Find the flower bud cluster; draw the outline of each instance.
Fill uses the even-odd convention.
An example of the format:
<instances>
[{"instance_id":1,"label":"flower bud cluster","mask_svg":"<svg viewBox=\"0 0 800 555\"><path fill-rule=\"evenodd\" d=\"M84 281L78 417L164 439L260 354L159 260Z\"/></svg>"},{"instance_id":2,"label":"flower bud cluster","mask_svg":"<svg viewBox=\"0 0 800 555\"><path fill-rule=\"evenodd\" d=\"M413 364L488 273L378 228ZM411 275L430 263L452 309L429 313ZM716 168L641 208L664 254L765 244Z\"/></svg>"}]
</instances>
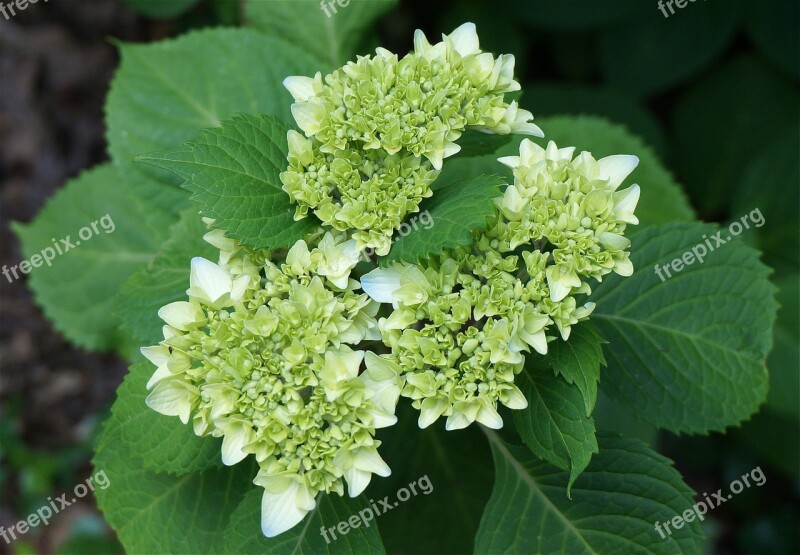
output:
<instances>
[{"instance_id":1,"label":"flower bud cluster","mask_svg":"<svg viewBox=\"0 0 800 555\"><path fill-rule=\"evenodd\" d=\"M453 249L418 265L400 264L372 271L361 279L364 290L376 301L393 304L393 313L379 322L382 339L391 349L393 358L403 370L406 384L402 392L420 410L419 427L426 427L442 416L447 416L447 429L463 428L475 421L496 429L504 423L497 411L498 402L516 410L528 405L513 380L524 364L523 353L532 349L546 355L553 325L566 341L572 325L588 317L595 304L577 300L590 293L589 278L598 279L612 271L624 276L633 272L628 256L629 241L622 235L628 223L638 223L633 213L640 193L637 184L621 192L615 191L639 161L633 156L611 156L597 161L586 151L573 159L573 148L558 149L552 141L546 149L524 139L518 156L499 159L514 170L514 181L495 202L497 209L486 229L476 234L473 247Z\"/></svg>"},{"instance_id":2,"label":"flower bud cluster","mask_svg":"<svg viewBox=\"0 0 800 555\"><path fill-rule=\"evenodd\" d=\"M481 51L474 24L467 23L443 38L442 42L431 45L421 31L416 32L413 52L402 58L380 47L374 56L363 56L326 76L286 78L285 84L295 99L292 110L296 122L304 134L289 131L289 167L281 176L284 189L297 204L296 218L305 218L310 208L325 224L340 230L351 230L359 246L374 248L380 256L388 253L392 233L408 214L417 210L421 200L431 195L430 185L437 177L444 160L461 150L456 142L468 127L487 133L523 133L541 136L541 130L531 122L532 114L520 108L516 102L505 103L504 94L520 88L513 75L515 57L508 55L495 56Z\"/></svg>"},{"instance_id":3,"label":"flower bud cluster","mask_svg":"<svg viewBox=\"0 0 800 555\"><path fill-rule=\"evenodd\" d=\"M377 339L376 303L358 291L359 283L348 276L359 259L354 240L327 232L313 247L301 240L290 249L281 263L273 262L274 253L243 248L217 230L207 233L206 239L221 250L218 264L198 257L192 260L188 300L169 303L158 312L165 323L163 342L141 351L157 368L148 385L147 405L159 412L192 422L196 435L222 437L222 461L231 466L252 453L261 467L255 482L264 488L262 528L271 537L295 525L313 507L318 492L342 492L346 481L350 496L360 495L374 473L387 477L389 470L377 451L376 429L395 423L394 411L401 385L398 366L384 357L350 347L366 339Z\"/></svg>"}]
</instances>

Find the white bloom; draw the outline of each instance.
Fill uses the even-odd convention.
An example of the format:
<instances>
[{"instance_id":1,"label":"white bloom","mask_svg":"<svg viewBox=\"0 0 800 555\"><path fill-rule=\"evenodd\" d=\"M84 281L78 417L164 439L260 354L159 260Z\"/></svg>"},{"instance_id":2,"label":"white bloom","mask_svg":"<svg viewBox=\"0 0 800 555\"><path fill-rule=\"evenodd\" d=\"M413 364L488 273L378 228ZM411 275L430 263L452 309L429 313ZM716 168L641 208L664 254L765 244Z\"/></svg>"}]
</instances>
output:
<instances>
[{"instance_id":1,"label":"white bloom","mask_svg":"<svg viewBox=\"0 0 800 555\"><path fill-rule=\"evenodd\" d=\"M479 42L479 38L476 31L476 27L474 23L469 22L463 24L456 29L449 35L443 35L443 40L449 48L457 52L463 57L480 53Z\"/></svg>"},{"instance_id":2,"label":"white bloom","mask_svg":"<svg viewBox=\"0 0 800 555\"><path fill-rule=\"evenodd\" d=\"M231 305L233 301L241 299L250 280L250 276L243 275L233 280L229 272L220 266L201 257L196 257L191 260L190 287L186 292L189 297L196 300L205 305L217 309Z\"/></svg>"},{"instance_id":3,"label":"white bloom","mask_svg":"<svg viewBox=\"0 0 800 555\"><path fill-rule=\"evenodd\" d=\"M337 350L330 350L325 353L325 365L324 369L320 371L319 376L321 382L325 390L326 397L329 402L336 400L346 389L349 381L357 378L360 366L364 356L364 351L353 351L346 346L342 346Z\"/></svg>"},{"instance_id":4,"label":"white bloom","mask_svg":"<svg viewBox=\"0 0 800 555\"><path fill-rule=\"evenodd\" d=\"M288 473L269 475L262 469L254 479L254 483L264 488L261 511L261 526L263 534L267 537L272 538L290 529L300 522L308 512L316 508L316 503L309 490L300 477L295 477Z\"/></svg>"},{"instance_id":5,"label":"white bloom","mask_svg":"<svg viewBox=\"0 0 800 555\"><path fill-rule=\"evenodd\" d=\"M206 322L206 317L202 309L196 302L178 301L167 304L160 308L157 315L170 326L178 330L186 331L199 326Z\"/></svg>"},{"instance_id":6,"label":"white bloom","mask_svg":"<svg viewBox=\"0 0 800 555\"><path fill-rule=\"evenodd\" d=\"M614 202L613 213L617 220L623 222L631 224L638 224L639 220L634 214L637 205L640 197L640 187L635 184L630 187L622 191L618 191L613 194Z\"/></svg>"},{"instance_id":7,"label":"white bloom","mask_svg":"<svg viewBox=\"0 0 800 555\"><path fill-rule=\"evenodd\" d=\"M341 468L345 468L344 477L348 485L348 493L352 498L360 495L366 488L371 480L372 473L384 477L391 475L391 470L378 453L376 447L360 447L352 451L342 450L335 456L334 463Z\"/></svg>"},{"instance_id":8,"label":"white bloom","mask_svg":"<svg viewBox=\"0 0 800 555\"><path fill-rule=\"evenodd\" d=\"M351 239L338 244L332 233L326 233L315 250L312 258L317 264L316 273L326 277L335 286L340 289L346 289L351 271L359 261L361 253L357 246L356 241Z\"/></svg>"},{"instance_id":9,"label":"white bloom","mask_svg":"<svg viewBox=\"0 0 800 555\"><path fill-rule=\"evenodd\" d=\"M317 72L313 78L302 76L291 76L284 79L283 84L285 88L289 91L297 102L306 102L311 98L320 94L323 90L323 84L321 72Z\"/></svg>"},{"instance_id":10,"label":"white bloom","mask_svg":"<svg viewBox=\"0 0 800 555\"><path fill-rule=\"evenodd\" d=\"M196 390L192 385L179 378L159 381L148 396L145 401L148 407L166 416L178 416L184 424L188 423L189 417L195 401L198 397Z\"/></svg>"},{"instance_id":11,"label":"white bloom","mask_svg":"<svg viewBox=\"0 0 800 555\"><path fill-rule=\"evenodd\" d=\"M599 178L609 180L609 189L616 190L619 186L633 171L638 165L639 161L638 157L631 155L613 155L601 159L597 161L599 168Z\"/></svg>"}]
</instances>

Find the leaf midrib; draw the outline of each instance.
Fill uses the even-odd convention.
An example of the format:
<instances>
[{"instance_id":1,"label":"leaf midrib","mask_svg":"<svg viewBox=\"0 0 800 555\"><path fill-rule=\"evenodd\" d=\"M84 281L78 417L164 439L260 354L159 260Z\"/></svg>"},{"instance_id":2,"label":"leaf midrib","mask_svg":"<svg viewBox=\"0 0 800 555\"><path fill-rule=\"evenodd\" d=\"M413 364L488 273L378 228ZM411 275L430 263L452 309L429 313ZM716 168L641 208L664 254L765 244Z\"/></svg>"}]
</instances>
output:
<instances>
[{"instance_id":1,"label":"leaf midrib","mask_svg":"<svg viewBox=\"0 0 800 555\"><path fill-rule=\"evenodd\" d=\"M542 499L550 510L565 524L566 528L574 533L583 545L588 549L590 554L595 555L599 555L582 535L580 530L558 509L542 490L530 474L509 451L495 432L483 426L480 426L489 441L505 458L523 481L530 486L530 489Z\"/></svg>"}]
</instances>

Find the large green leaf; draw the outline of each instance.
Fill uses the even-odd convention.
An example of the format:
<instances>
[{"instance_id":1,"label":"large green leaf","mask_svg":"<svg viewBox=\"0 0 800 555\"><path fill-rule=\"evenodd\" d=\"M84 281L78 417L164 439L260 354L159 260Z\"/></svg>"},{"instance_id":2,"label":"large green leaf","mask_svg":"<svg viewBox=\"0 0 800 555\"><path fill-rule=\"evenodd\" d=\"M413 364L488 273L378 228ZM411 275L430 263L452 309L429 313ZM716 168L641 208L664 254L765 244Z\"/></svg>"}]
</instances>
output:
<instances>
[{"instance_id":1,"label":"large green leaf","mask_svg":"<svg viewBox=\"0 0 800 555\"><path fill-rule=\"evenodd\" d=\"M604 342L593 325L587 321L578 324L572 327L568 341L563 341L560 337L548 344L548 352L545 357L534 353L528 355L528 359L534 361L540 366L544 365L548 366L563 377L568 383L576 385L582 396L585 407L586 417L591 414L596 401L598 381L600 380L600 368L606 364L602 348Z\"/></svg>"},{"instance_id":2,"label":"large green leaf","mask_svg":"<svg viewBox=\"0 0 800 555\"><path fill-rule=\"evenodd\" d=\"M677 170L693 199L707 217L716 217L730 206L732 184L737 183L749 160L784 131L795 127L800 117L800 106L797 88L754 56L745 55L728 62L681 97L674 113L674 156Z\"/></svg>"},{"instance_id":3,"label":"large green leaf","mask_svg":"<svg viewBox=\"0 0 800 555\"><path fill-rule=\"evenodd\" d=\"M325 63L325 67L319 67L310 72L300 74L311 75L318 70L326 70L338 67L354 57L365 30L370 29L378 18L396 6L399 0L350 0L343 5L336 0L248 0L246 6L246 17L252 27L273 36L279 37L311 53Z\"/></svg>"},{"instance_id":4,"label":"large green leaf","mask_svg":"<svg viewBox=\"0 0 800 555\"><path fill-rule=\"evenodd\" d=\"M223 552L224 531L233 512L249 491L255 487L252 482L257 470L252 460L247 460L231 468L217 468L181 476L156 473L146 469L140 456L129 450L124 442L101 438L101 446L93 460L94 469L105 472L109 483L107 488L94 490L99 506L109 524L114 528L127 553L178 553L207 554ZM257 528L252 534L261 534Z\"/></svg>"},{"instance_id":5,"label":"large green leaf","mask_svg":"<svg viewBox=\"0 0 800 555\"><path fill-rule=\"evenodd\" d=\"M446 249L469 245L473 242L472 232L484 228L487 223L487 218L496 211L492 199L501 196L501 188L507 181L497 175L482 175L440 188L430 199L422 203L420 211L429 213L433 225L420 227L404 235L399 234L388 256L382 259L381 262L403 261L415 263L419 260L440 254Z\"/></svg>"},{"instance_id":6,"label":"large green leaf","mask_svg":"<svg viewBox=\"0 0 800 555\"><path fill-rule=\"evenodd\" d=\"M192 192L192 200L200 205L202 215L215 219L214 227L226 230L226 235L256 248L272 248L289 247L306 235L316 225L313 216L299 221L294 220L295 210L288 195L283 191L279 176L287 164L287 133L289 126L280 120L268 115L256 116L241 114L226 122L220 127L204 131L201 136L189 142L187 149L139 156L138 160L170 170L186 179L184 186Z\"/></svg>"},{"instance_id":7,"label":"large green leaf","mask_svg":"<svg viewBox=\"0 0 800 555\"><path fill-rule=\"evenodd\" d=\"M514 423L523 441L535 455L551 463L560 469L569 471L567 486L567 495L576 479L589 463L593 454L598 450L594 422L585 412L585 402L581 393L576 386L568 384L562 377L554 375L549 368L538 367L529 361L525 370L517 376L516 382L528 402L528 408L514 412Z\"/></svg>"},{"instance_id":8,"label":"large green leaf","mask_svg":"<svg viewBox=\"0 0 800 555\"><path fill-rule=\"evenodd\" d=\"M156 369L149 361L139 359L130 369L117 394L117 398L111 409L111 416L107 421L100 449L109 448L110 443L121 443L132 454L142 459L142 467L153 471L181 475L221 466L221 439L195 436L191 423L185 425L176 417L165 416L150 409L145 403L147 395L146 384Z\"/></svg>"},{"instance_id":9,"label":"large green leaf","mask_svg":"<svg viewBox=\"0 0 800 555\"><path fill-rule=\"evenodd\" d=\"M696 519L661 537L653 525L670 521L693 506L693 493L667 459L652 451L639 441L608 435L600 435L600 451L572 489L572 499L567 498L565 486L567 475L532 457L527 449L505 443L495 432L487 431L495 460L496 478L493 493L485 509L475 544L476 553L540 553L569 555L611 553L695 554L701 552L702 531Z\"/></svg>"},{"instance_id":10,"label":"large green leaf","mask_svg":"<svg viewBox=\"0 0 800 555\"><path fill-rule=\"evenodd\" d=\"M201 257L214 261L218 258L218 251L201 238L208 230L195 210L190 209L181 214L181 219L170 229L170 236L158 254L147 267L143 267L131 276L121 287L118 310L122 324L143 345L151 345L163 340L162 330L163 322L156 314L162 306L186 298L185 292L189 285L190 266L192 257Z\"/></svg>"},{"instance_id":11,"label":"large green leaf","mask_svg":"<svg viewBox=\"0 0 800 555\"><path fill-rule=\"evenodd\" d=\"M609 396L633 410L638 417L675 432L696 432L721 431L746 419L757 411L767 394L768 376L764 363L771 344L776 311L775 288L768 281L769 269L759 261L759 253L736 238L712 250L698 263L701 249L691 250L697 245L715 244L716 226L695 222L650 227L632 237L631 258L636 272L629 278L610 277L597 287L592 296L598 307L591 317L606 341L608 365L600 385ZM660 270L664 281L656 274L655 265L662 267L683 256L690 263L679 272ZM720 239L726 240L726 230L721 230Z\"/></svg>"},{"instance_id":12,"label":"large green leaf","mask_svg":"<svg viewBox=\"0 0 800 555\"><path fill-rule=\"evenodd\" d=\"M238 113L270 114L290 121L292 96L281 85L286 76L297 74L314 74L320 63L305 51L275 38L245 29L211 29L188 33L178 38L147 45L125 44L121 46L121 66L113 82L106 105L107 136L111 155L120 172L142 188L142 194L155 199L177 211L186 206L186 194L176 186L180 181L166 171L133 162L136 155L175 148L197 135L202 129L219 126L222 121Z\"/></svg>"},{"instance_id":13,"label":"large green leaf","mask_svg":"<svg viewBox=\"0 0 800 555\"><path fill-rule=\"evenodd\" d=\"M635 21L627 22L622 26L609 26L600 37L600 50L603 72L609 85L639 94L652 94L679 83L695 74L721 54L734 35L739 22L742 2L738 0L706 0L688 5L682 9L675 7L675 14L669 15L672 4L664 2L667 17L654 9L645 11Z\"/></svg>"},{"instance_id":14,"label":"large green leaf","mask_svg":"<svg viewBox=\"0 0 800 555\"><path fill-rule=\"evenodd\" d=\"M377 502L387 496L389 501L396 499L398 490L426 476L433 491L414 496L378 517L382 537L389 553L412 553L416 555L466 554L473 553L473 539L479 524L481 512L490 495L494 470L488 445L484 436L475 425L462 430L445 431L443 419L425 429L419 429L417 423L419 412L412 407L403 398L397 410L398 424L381 430L378 436L382 443L378 451L393 471L390 477L373 479L366 494Z\"/></svg>"},{"instance_id":15,"label":"large green leaf","mask_svg":"<svg viewBox=\"0 0 800 555\"><path fill-rule=\"evenodd\" d=\"M794 126L763 147L751 160L739 177L732 200L731 219L739 219L746 216L757 224L747 231L749 237L756 239L760 249L764 252L764 262L776 270L777 275L795 275L800 265L800 222L797 216L800 203L800 165L796 162L800 148L800 126Z\"/></svg>"},{"instance_id":16,"label":"large green leaf","mask_svg":"<svg viewBox=\"0 0 800 555\"><path fill-rule=\"evenodd\" d=\"M370 518L370 513L374 513L363 495L353 499L334 494L317 497L317 506L298 525L274 538L267 538L261 534L260 524L262 489L258 488L249 492L233 514L229 525L225 531L225 552L235 554L253 553L283 555L287 554L304 555L340 554L359 555L385 554L376 520ZM351 528L345 535L335 529L342 522L358 524L357 528ZM332 532L327 530L323 537L322 528L335 528Z\"/></svg>"},{"instance_id":17,"label":"large green leaf","mask_svg":"<svg viewBox=\"0 0 800 555\"><path fill-rule=\"evenodd\" d=\"M88 171L70 181L50 199L44 208L30 224L13 226L21 241L23 255L28 259L34 256L42 264L40 251L50 249L44 256L55 255L50 266L45 265L31 270L29 282L39 304L58 330L74 343L90 349L104 350L119 347L123 340L116 314L116 298L120 285L134 272L152 259L167 236L172 216L138 196L113 166L104 165ZM90 227L107 215L106 228L96 223L97 233ZM54 248L54 241L66 250L59 256ZM90 238L82 240L78 234L85 229L84 236ZM62 239L75 246L69 249Z\"/></svg>"}]
</instances>

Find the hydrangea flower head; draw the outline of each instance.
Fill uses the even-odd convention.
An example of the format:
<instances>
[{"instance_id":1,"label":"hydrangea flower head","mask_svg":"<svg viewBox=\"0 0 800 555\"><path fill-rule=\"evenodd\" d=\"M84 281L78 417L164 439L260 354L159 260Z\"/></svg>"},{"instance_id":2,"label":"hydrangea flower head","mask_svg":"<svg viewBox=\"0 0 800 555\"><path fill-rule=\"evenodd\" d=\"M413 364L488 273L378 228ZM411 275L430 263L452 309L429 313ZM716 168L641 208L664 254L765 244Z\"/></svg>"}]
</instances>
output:
<instances>
[{"instance_id":1,"label":"hydrangea flower head","mask_svg":"<svg viewBox=\"0 0 800 555\"><path fill-rule=\"evenodd\" d=\"M639 160L632 156L613 156L597 160L585 152L573 158L574 148L560 149L551 141L545 149L526 139L521 144L519 156L499 159L514 170L514 181L495 202L497 210L485 230L476 234L473 247L453 249L418 265L398 264L370 272L361 279L363 290L378 302L393 304L392 315L379 321L381 335L407 380L402 392L420 412L419 427L426 427L442 416L447 416L446 429L460 429L476 421L494 429L503 426L497 407L499 402L513 409L526 408L527 402L513 381L524 365L524 352L532 350L545 355L554 327L566 341L573 325L589 316L595 304L579 300L590 293L589 277L598 280L612 271L627 277L633 271L626 248L631 244L623 235L626 225L638 221L633 214L640 193L637 184L618 192L621 182L632 172Z\"/></svg>"},{"instance_id":2,"label":"hydrangea flower head","mask_svg":"<svg viewBox=\"0 0 800 555\"><path fill-rule=\"evenodd\" d=\"M374 56L363 56L326 76L286 78L285 85L295 99L292 110L296 122L304 134L289 132L289 168L280 176L285 190L298 205L295 217L302 218L311 210L326 224L340 230L351 230L359 246L374 247L379 255L388 253L393 231L409 213L417 211L420 201L431 194L430 185L436 179L445 159L461 150L456 142L467 128L498 134L521 133L541 136L541 130L531 122L533 116L514 102L505 102L504 93L520 90L513 77L514 57L510 55L495 56L481 51L474 24L466 23L444 38L442 42L431 45L421 31L417 31L412 52L402 58L380 47Z\"/></svg>"},{"instance_id":3,"label":"hydrangea flower head","mask_svg":"<svg viewBox=\"0 0 800 555\"><path fill-rule=\"evenodd\" d=\"M386 358L354 348L362 340L379 338L375 317L379 305L357 290L360 284L349 276L359 257L353 240L330 232L310 244L299 240L280 262L273 261L274 252L247 249L214 230L205 238L221 250L218 263L196 257L192 262L188 300L167 304L158 314L165 321L163 342L141 351L157 367L148 385L147 405L162 414L179 417L185 424L191 420L196 435L222 437L222 462L230 466L253 454L261 467L253 482L263 487L262 530L269 538L293 527L314 507L319 492L343 493L345 482L350 496L360 495L374 474L389 476L390 470L378 453L375 430L392 424L401 385L400 368Z\"/></svg>"}]
</instances>

